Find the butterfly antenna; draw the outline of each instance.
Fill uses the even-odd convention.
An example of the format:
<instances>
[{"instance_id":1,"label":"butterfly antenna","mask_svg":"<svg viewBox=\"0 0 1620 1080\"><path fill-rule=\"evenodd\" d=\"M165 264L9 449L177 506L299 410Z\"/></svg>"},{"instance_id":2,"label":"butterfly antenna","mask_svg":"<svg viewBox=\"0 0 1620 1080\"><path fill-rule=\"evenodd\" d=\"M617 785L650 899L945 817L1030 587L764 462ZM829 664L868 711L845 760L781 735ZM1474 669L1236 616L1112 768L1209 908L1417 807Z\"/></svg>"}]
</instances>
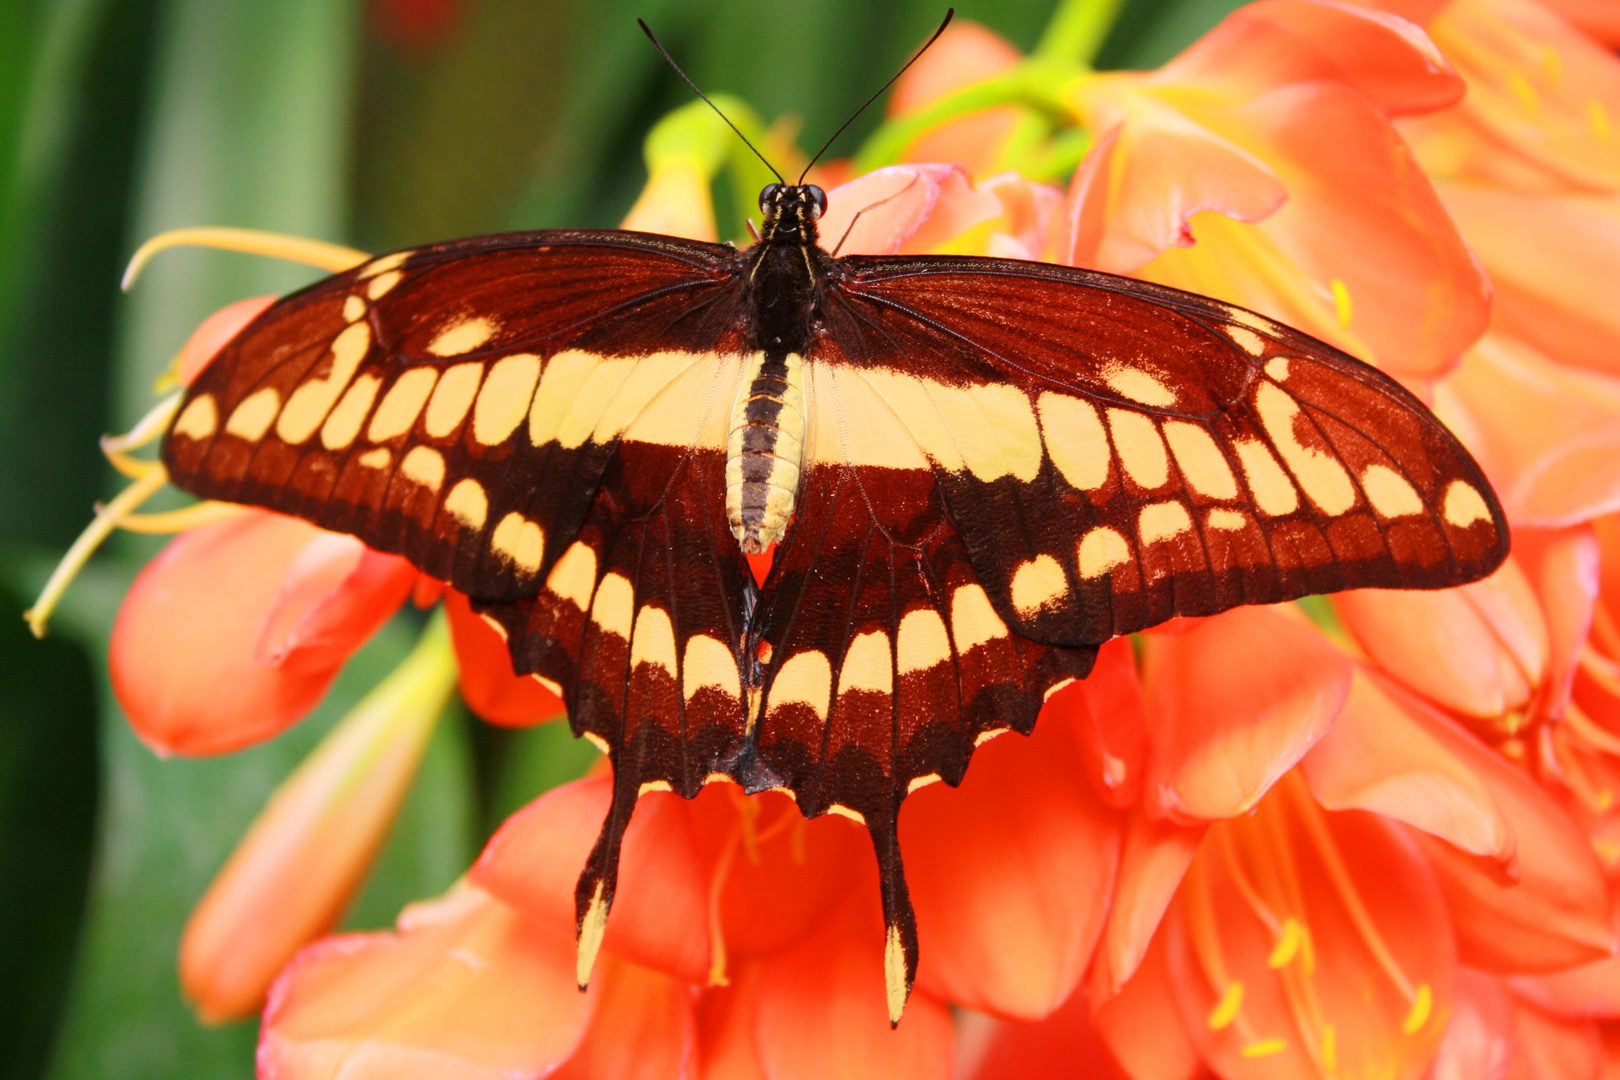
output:
<instances>
[{"instance_id":1,"label":"butterfly antenna","mask_svg":"<svg viewBox=\"0 0 1620 1080\"><path fill-rule=\"evenodd\" d=\"M948 8L943 20L934 33L890 79L881 87L831 136L806 167L798 182L802 184L809 171L832 144L857 118L925 53L943 33L954 17L954 8Z\"/></svg>"},{"instance_id":2,"label":"butterfly antenna","mask_svg":"<svg viewBox=\"0 0 1620 1080\"><path fill-rule=\"evenodd\" d=\"M786 184L785 179L754 145L750 142L737 126L733 123L679 66L668 51L657 38L646 22L639 18L636 21L644 33L674 70L687 84L738 136L742 141L765 165L777 178L779 182Z\"/></svg>"}]
</instances>

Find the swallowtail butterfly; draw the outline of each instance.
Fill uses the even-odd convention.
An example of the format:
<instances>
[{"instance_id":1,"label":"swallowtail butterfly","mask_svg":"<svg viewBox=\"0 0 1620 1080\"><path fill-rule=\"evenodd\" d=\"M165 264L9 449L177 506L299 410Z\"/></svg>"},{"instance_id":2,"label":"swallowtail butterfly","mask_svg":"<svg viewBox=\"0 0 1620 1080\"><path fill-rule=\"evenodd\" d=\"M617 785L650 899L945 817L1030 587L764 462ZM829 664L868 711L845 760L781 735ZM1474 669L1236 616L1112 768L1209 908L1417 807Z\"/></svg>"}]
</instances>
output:
<instances>
[{"instance_id":1,"label":"swallowtail butterfly","mask_svg":"<svg viewBox=\"0 0 1620 1080\"><path fill-rule=\"evenodd\" d=\"M825 193L813 185L770 184L761 195L762 238L749 249L625 231L532 231L449 242L383 256L280 300L231 341L189 387L162 451L171 477L197 496L268 506L400 555L461 591L506 638L514 667L562 696L573 728L611 756L615 796L576 893L584 981L613 898L621 838L641 793L670 789L689 799L714 780L789 792L807 817L841 812L869 828L880 868L892 1020L914 976L918 947L895 828L903 799L930 782L960 783L976 746L1005 730L1029 733L1045 698L1089 671L1102 642L1168 620L1354 587L1444 588L1484 577L1504 560L1509 536L1500 506L1475 461L1417 399L1381 372L1271 319L1198 295L1082 269L996 258L830 255L817 244ZM775 550L768 578L758 585L744 554Z\"/></svg>"}]
</instances>

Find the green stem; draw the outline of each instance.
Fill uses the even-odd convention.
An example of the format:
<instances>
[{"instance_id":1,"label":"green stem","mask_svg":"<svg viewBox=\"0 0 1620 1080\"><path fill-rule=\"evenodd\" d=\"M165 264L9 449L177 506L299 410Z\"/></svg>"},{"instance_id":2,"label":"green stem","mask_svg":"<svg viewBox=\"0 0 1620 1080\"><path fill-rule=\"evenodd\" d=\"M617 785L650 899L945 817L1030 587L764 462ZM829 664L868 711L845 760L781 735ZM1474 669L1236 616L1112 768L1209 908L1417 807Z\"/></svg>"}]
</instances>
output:
<instances>
[{"instance_id":1,"label":"green stem","mask_svg":"<svg viewBox=\"0 0 1620 1080\"><path fill-rule=\"evenodd\" d=\"M1046 61L1061 61L1069 64L1090 65L1117 19L1123 0L1063 0L1054 14L1036 48L1034 56Z\"/></svg>"}]
</instances>

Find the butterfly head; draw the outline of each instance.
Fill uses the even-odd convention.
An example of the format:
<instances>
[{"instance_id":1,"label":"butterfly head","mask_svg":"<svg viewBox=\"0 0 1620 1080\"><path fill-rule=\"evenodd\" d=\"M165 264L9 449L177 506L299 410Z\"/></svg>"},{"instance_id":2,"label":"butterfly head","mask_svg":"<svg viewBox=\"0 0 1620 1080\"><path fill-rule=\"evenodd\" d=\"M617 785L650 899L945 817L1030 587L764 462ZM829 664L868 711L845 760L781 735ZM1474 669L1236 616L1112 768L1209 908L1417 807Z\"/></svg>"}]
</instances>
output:
<instances>
[{"instance_id":1,"label":"butterfly head","mask_svg":"<svg viewBox=\"0 0 1620 1080\"><path fill-rule=\"evenodd\" d=\"M825 192L814 184L795 185L772 183L763 188L760 195L760 208L765 220L760 234L762 242L804 245L814 245L817 240L817 221L825 211L827 204Z\"/></svg>"}]
</instances>

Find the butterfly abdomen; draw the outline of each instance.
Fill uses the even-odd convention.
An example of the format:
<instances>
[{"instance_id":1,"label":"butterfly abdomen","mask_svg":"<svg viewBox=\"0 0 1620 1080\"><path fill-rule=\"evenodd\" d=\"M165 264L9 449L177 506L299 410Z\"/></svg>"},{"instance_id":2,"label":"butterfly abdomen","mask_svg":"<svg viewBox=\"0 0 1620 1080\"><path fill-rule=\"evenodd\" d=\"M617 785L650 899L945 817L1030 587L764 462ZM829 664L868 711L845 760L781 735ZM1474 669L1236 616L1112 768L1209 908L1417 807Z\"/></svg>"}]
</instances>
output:
<instances>
[{"instance_id":1,"label":"butterfly abdomen","mask_svg":"<svg viewBox=\"0 0 1620 1080\"><path fill-rule=\"evenodd\" d=\"M792 516L798 492L806 424L802 386L803 360L798 353L758 352L745 363L740 384L747 387L734 404L728 426L726 478L726 509L729 526L744 552L757 555L781 538Z\"/></svg>"}]
</instances>

